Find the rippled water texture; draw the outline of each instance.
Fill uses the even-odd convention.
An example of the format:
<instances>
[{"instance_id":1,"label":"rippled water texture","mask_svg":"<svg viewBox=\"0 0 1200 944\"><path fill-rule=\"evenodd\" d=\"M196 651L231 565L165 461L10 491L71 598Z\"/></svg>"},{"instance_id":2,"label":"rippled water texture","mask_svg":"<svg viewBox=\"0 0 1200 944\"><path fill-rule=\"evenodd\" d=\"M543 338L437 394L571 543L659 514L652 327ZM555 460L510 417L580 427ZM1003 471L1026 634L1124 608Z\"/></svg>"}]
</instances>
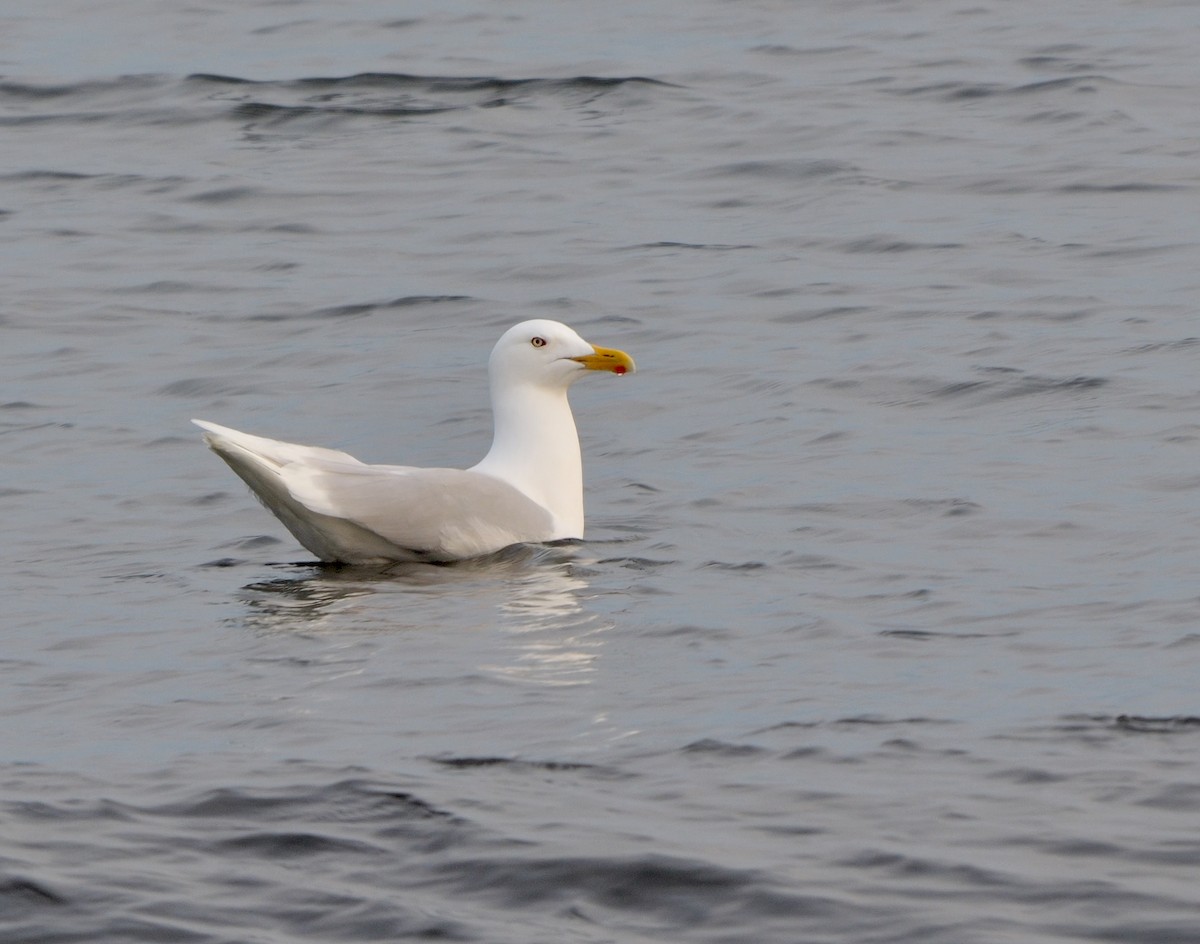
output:
<instances>
[{"instance_id":1,"label":"rippled water texture","mask_svg":"<svg viewBox=\"0 0 1200 944\"><path fill-rule=\"evenodd\" d=\"M0 237L4 240L0 327L0 504L5 546L0 755L0 938L7 944L446 940L495 944L683 942L976 944L1091 941L1193 944L1200 924L1200 703L1200 490L1198 6L1180 2L549 3L65 2L12 1L0 13ZM485 358L502 329L526 317L553 317L638 358L636 377L591 377L572 392L586 459L589 534L580 546L521 549L454 567L318 568L198 439L188 417L418 466L473 464L489 444Z\"/></svg>"}]
</instances>

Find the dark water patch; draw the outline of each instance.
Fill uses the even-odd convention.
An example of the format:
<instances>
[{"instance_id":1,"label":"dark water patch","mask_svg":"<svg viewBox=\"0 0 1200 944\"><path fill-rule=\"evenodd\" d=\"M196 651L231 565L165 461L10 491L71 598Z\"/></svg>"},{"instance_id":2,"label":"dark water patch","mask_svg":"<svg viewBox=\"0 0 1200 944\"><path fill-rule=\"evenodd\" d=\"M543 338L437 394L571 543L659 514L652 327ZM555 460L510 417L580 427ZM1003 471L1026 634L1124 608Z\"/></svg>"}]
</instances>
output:
<instances>
[{"instance_id":1,"label":"dark water patch","mask_svg":"<svg viewBox=\"0 0 1200 944\"><path fill-rule=\"evenodd\" d=\"M940 397L956 397L962 394L973 393L986 389L992 386L991 382L983 381L964 381L945 385L934 391L934 395Z\"/></svg>"},{"instance_id":2,"label":"dark water patch","mask_svg":"<svg viewBox=\"0 0 1200 944\"><path fill-rule=\"evenodd\" d=\"M304 118L368 117L373 118L404 118L421 117L456 110L457 106L341 106L283 105L260 102L247 102L236 105L232 110L232 117L239 120L270 124L282 124Z\"/></svg>"},{"instance_id":3,"label":"dark water patch","mask_svg":"<svg viewBox=\"0 0 1200 944\"><path fill-rule=\"evenodd\" d=\"M62 905L67 903L67 899L56 893L41 883L26 878L0 878L0 908L16 908L26 905Z\"/></svg>"},{"instance_id":4,"label":"dark water patch","mask_svg":"<svg viewBox=\"0 0 1200 944\"><path fill-rule=\"evenodd\" d=\"M1147 487L1157 491L1170 492L1178 492L1189 491L1200 488L1200 473L1182 476L1168 477L1157 477L1147 481ZM1194 441L1194 437L1167 437L1165 441Z\"/></svg>"},{"instance_id":5,"label":"dark water patch","mask_svg":"<svg viewBox=\"0 0 1200 944\"><path fill-rule=\"evenodd\" d=\"M534 905L570 903L587 908L602 908L660 922L677 933L685 928L705 927L710 935L716 928L728 928L748 919L757 928L765 917L798 919L830 916L844 907L834 901L779 888L761 873L713 865L702 861L654 854L644 856L539 858L471 858L432 867L436 875L462 893L491 900L509 908L526 909ZM603 923L611 927L611 917Z\"/></svg>"},{"instance_id":6,"label":"dark water patch","mask_svg":"<svg viewBox=\"0 0 1200 944\"><path fill-rule=\"evenodd\" d=\"M24 83L3 80L0 84L0 95L10 98L36 101L50 99L61 98L77 94L88 87L77 84L40 86Z\"/></svg>"},{"instance_id":7,"label":"dark water patch","mask_svg":"<svg viewBox=\"0 0 1200 944\"><path fill-rule=\"evenodd\" d=\"M632 251L660 249L683 249L709 251L725 251L754 249L759 247L749 244L721 244L693 243L670 241L659 241L655 242L619 247L617 251Z\"/></svg>"},{"instance_id":8,"label":"dark water patch","mask_svg":"<svg viewBox=\"0 0 1200 944\"><path fill-rule=\"evenodd\" d=\"M831 724L842 726L879 726L902 725L944 725L957 723L950 720L919 716L892 718L880 715L861 715L835 719Z\"/></svg>"},{"instance_id":9,"label":"dark water patch","mask_svg":"<svg viewBox=\"0 0 1200 944\"><path fill-rule=\"evenodd\" d=\"M1048 194L1077 195L1089 195L1124 194L1143 195L1161 193L1191 192L1196 188L1190 184L1124 180L1108 183L1080 182L1052 185L1040 179L1035 180L1020 176L999 178L969 178L956 182L955 187L963 192L985 195ZM1028 116L1023 120L1030 121L1041 120L1052 121L1061 119L1057 113L1044 114L1037 116ZM1086 247L1076 244L1063 244L1063 249L1077 249ZM1062 120L1069 120L1079 117L1069 113ZM1177 247L1172 246L1159 249L1172 249Z\"/></svg>"},{"instance_id":10,"label":"dark water patch","mask_svg":"<svg viewBox=\"0 0 1200 944\"><path fill-rule=\"evenodd\" d=\"M835 442L850 438L854 435L847 431L835 430L817 436L805 441L804 445L809 446Z\"/></svg>"},{"instance_id":11,"label":"dark water patch","mask_svg":"<svg viewBox=\"0 0 1200 944\"><path fill-rule=\"evenodd\" d=\"M197 293L214 294L227 294L245 291L244 288L212 283L190 282L179 280L162 279L146 283L133 284L110 289L112 294L119 295L130 293L153 295L172 295ZM191 231L198 232L207 231L206 227L196 227Z\"/></svg>"},{"instance_id":12,"label":"dark water patch","mask_svg":"<svg viewBox=\"0 0 1200 944\"><path fill-rule=\"evenodd\" d=\"M806 746L789 750L780 755L780 760L787 761L800 761L829 756L829 751L823 748L814 746ZM836 799L836 794L828 794L823 798L828 799Z\"/></svg>"},{"instance_id":13,"label":"dark water patch","mask_svg":"<svg viewBox=\"0 0 1200 944\"><path fill-rule=\"evenodd\" d=\"M948 102L968 100L990 97L1001 93L1006 87L996 83L975 83L963 81L948 81L903 88L894 88L887 90L893 94L915 97L931 98Z\"/></svg>"},{"instance_id":14,"label":"dark water patch","mask_svg":"<svg viewBox=\"0 0 1200 944\"><path fill-rule=\"evenodd\" d=\"M251 385L233 383L227 378L222 377L216 378L201 377L183 379L166 384L155 391L156 395L193 399L226 396L241 396L254 393L259 389Z\"/></svg>"},{"instance_id":15,"label":"dark water patch","mask_svg":"<svg viewBox=\"0 0 1200 944\"><path fill-rule=\"evenodd\" d=\"M792 720L781 722L750 732L751 736L794 730L808 731L817 729L838 728L849 729L900 726L953 725L959 723L951 719L917 716L892 718L883 715L865 714L825 720L802 721Z\"/></svg>"},{"instance_id":16,"label":"dark water patch","mask_svg":"<svg viewBox=\"0 0 1200 944\"><path fill-rule=\"evenodd\" d=\"M189 292L198 288L194 283L170 280L157 280L155 281L134 286L123 287L120 291L126 291L159 294L171 294Z\"/></svg>"},{"instance_id":17,"label":"dark water patch","mask_svg":"<svg viewBox=\"0 0 1200 944\"><path fill-rule=\"evenodd\" d=\"M704 563L701 567L717 570L744 573L761 572L770 568L766 562L754 560L741 562L731 562L711 560Z\"/></svg>"},{"instance_id":18,"label":"dark water patch","mask_svg":"<svg viewBox=\"0 0 1200 944\"><path fill-rule=\"evenodd\" d=\"M786 511L797 514L828 515L864 520L901 519L916 516L958 517L976 513L982 510L982 505L965 499L952 497L943 499L910 498L891 501L861 501L832 503L824 502L810 502L786 507Z\"/></svg>"},{"instance_id":19,"label":"dark water patch","mask_svg":"<svg viewBox=\"0 0 1200 944\"><path fill-rule=\"evenodd\" d=\"M798 721L790 720L770 725L766 727L750 732L751 736L769 732L797 729L812 729L820 727L823 722L817 721Z\"/></svg>"},{"instance_id":20,"label":"dark water patch","mask_svg":"<svg viewBox=\"0 0 1200 944\"><path fill-rule=\"evenodd\" d=\"M82 173L66 171L30 170L0 175L0 182L50 192L66 189L74 185L87 185L98 190L112 190L133 189L152 195L170 192L187 183L187 177L169 175L157 176L127 173ZM85 232L74 230L56 230L60 235L91 235Z\"/></svg>"},{"instance_id":21,"label":"dark water patch","mask_svg":"<svg viewBox=\"0 0 1200 944\"><path fill-rule=\"evenodd\" d=\"M1004 196L1045 192L1044 185L1017 177L969 177L958 182L955 189L965 193L989 196Z\"/></svg>"},{"instance_id":22,"label":"dark water patch","mask_svg":"<svg viewBox=\"0 0 1200 944\"><path fill-rule=\"evenodd\" d=\"M7 183L34 183L46 181L51 182L70 182L95 179L99 175L65 171L43 170L27 170L29 171L14 172L0 175L0 181Z\"/></svg>"},{"instance_id":23,"label":"dark water patch","mask_svg":"<svg viewBox=\"0 0 1200 944\"><path fill-rule=\"evenodd\" d=\"M786 393L794 390L795 384L793 380L770 377L754 376L739 378L732 385L734 389L754 394L781 393ZM763 422L768 417L760 417L749 422L758 423ZM788 419L775 416L769 421L777 421Z\"/></svg>"},{"instance_id":24,"label":"dark water patch","mask_svg":"<svg viewBox=\"0 0 1200 944\"><path fill-rule=\"evenodd\" d=\"M42 822L71 822L80 821L129 823L136 819L137 809L131 806L108 799L84 801L72 799L59 802L35 800L9 802L4 804L5 811L16 819L25 819Z\"/></svg>"},{"instance_id":25,"label":"dark water patch","mask_svg":"<svg viewBox=\"0 0 1200 944\"><path fill-rule=\"evenodd\" d=\"M1200 734L1200 717L1187 715L1154 717L1122 714L1113 718L1113 725L1119 730L1137 733L1174 734L1184 733L1191 734Z\"/></svg>"},{"instance_id":26,"label":"dark water patch","mask_svg":"<svg viewBox=\"0 0 1200 944\"><path fill-rule=\"evenodd\" d=\"M173 448L181 444L191 444L195 442L195 438L189 435L170 434L161 436L139 443L137 448L144 449L156 449L164 447L169 447Z\"/></svg>"},{"instance_id":27,"label":"dark water patch","mask_svg":"<svg viewBox=\"0 0 1200 944\"><path fill-rule=\"evenodd\" d=\"M785 324L804 323L826 319L854 317L866 315L875 309L865 306L830 306L789 313L771 318L776 323Z\"/></svg>"},{"instance_id":28,"label":"dark water patch","mask_svg":"<svg viewBox=\"0 0 1200 944\"><path fill-rule=\"evenodd\" d=\"M936 251L965 248L963 243L921 243L884 235L874 235L851 240L840 244L841 250L848 253L873 253L886 254L919 251Z\"/></svg>"},{"instance_id":29,"label":"dark water patch","mask_svg":"<svg viewBox=\"0 0 1200 944\"><path fill-rule=\"evenodd\" d=\"M742 758L762 755L768 753L768 749L753 744L737 744L710 738L704 738L685 745L682 749L683 753L711 755L729 758Z\"/></svg>"},{"instance_id":30,"label":"dark water patch","mask_svg":"<svg viewBox=\"0 0 1200 944\"><path fill-rule=\"evenodd\" d=\"M258 313L247 316L244 320L254 322L278 322L292 320L322 320L366 317L379 312L404 310L424 306L473 302L477 300L470 296L446 294L448 295L420 295L404 296L382 301L343 304L298 312L281 313Z\"/></svg>"},{"instance_id":31,"label":"dark water patch","mask_svg":"<svg viewBox=\"0 0 1200 944\"><path fill-rule=\"evenodd\" d=\"M1173 736L1186 736L1200 734L1200 719L1188 715L1170 716L1155 716L1090 714L1068 714L1052 723L1011 732L1000 737L1018 740L1035 739L1075 739L1091 745L1112 743L1120 736L1146 737Z\"/></svg>"},{"instance_id":32,"label":"dark water patch","mask_svg":"<svg viewBox=\"0 0 1200 944\"><path fill-rule=\"evenodd\" d=\"M895 878L914 879L948 881L960 888L1016 889L1018 883L1010 876L996 870L958 862L950 862L886 851L871 850L856 854L838 862L838 865L858 870L881 871ZM911 893L929 895L937 894L934 888L926 887L919 892L914 888Z\"/></svg>"},{"instance_id":33,"label":"dark water patch","mask_svg":"<svg viewBox=\"0 0 1200 944\"><path fill-rule=\"evenodd\" d=\"M1125 944L1135 940L1139 944L1196 944L1196 930L1194 918L1191 922L1175 922L1148 918L1137 922L1115 922L1102 927L1090 928L1073 933L1073 937L1081 937L1084 933L1090 940ZM1129 907L1138 907L1147 909L1160 908L1165 904L1181 904L1162 899L1151 899L1147 897L1140 897L1128 902ZM1098 893L1097 898L1103 902L1103 893ZM1104 902L1110 909L1115 906L1110 902Z\"/></svg>"},{"instance_id":34,"label":"dark water patch","mask_svg":"<svg viewBox=\"0 0 1200 944\"><path fill-rule=\"evenodd\" d=\"M457 769L501 768L505 770L520 772L553 772L598 771L603 769L597 765L583 762L535 761L495 756L444 756L428 758L433 762L440 765Z\"/></svg>"},{"instance_id":35,"label":"dark water patch","mask_svg":"<svg viewBox=\"0 0 1200 944\"><path fill-rule=\"evenodd\" d=\"M270 546L276 546L283 543L281 539L270 535L256 535L251 537L239 539L222 546L229 547L234 547L238 549L247 550ZM227 496L227 492L222 494Z\"/></svg>"},{"instance_id":36,"label":"dark water patch","mask_svg":"<svg viewBox=\"0 0 1200 944\"><path fill-rule=\"evenodd\" d=\"M907 629L880 630L879 636L907 639L920 642L927 642L949 640L989 639L1015 636L1019 634L1015 632L981 633L961 632L945 632Z\"/></svg>"},{"instance_id":37,"label":"dark water patch","mask_svg":"<svg viewBox=\"0 0 1200 944\"><path fill-rule=\"evenodd\" d=\"M1098 249L1090 249L1080 254L1086 258L1107 260L1114 259L1137 259L1157 256L1184 250L1190 254L1191 246L1164 245L1150 246L1140 246L1136 245Z\"/></svg>"},{"instance_id":38,"label":"dark water patch","mask_svg":"<svg viewBox=\"0 0 1200 944\"><path fill-rule=\"evenodd\" d=\"M1144 182L1138 181L1126 181L1108 184L1074 183L1055 188L1057 192L1065 194L1108 194L1131 193L1135 194L1184 191L1195 189L1187 185Z\"/></svg>"},{"instance_id":39,"label":"dark water patch","mask_svg":"<svg viewBox=\"0 0 1200 944\"><path fill-rule=\"evenodd\" d=\"M251 86L263 83L258 80L246 79L232 76L204 73L194 73L186 76L185 81L189 83L238 86Z\"/></svg>"},{"instance_id":40,"label":"dark water patch","mask_svg":"<svg viewBox=\"0 0 1200 944\"><path fill-rule=\"evenodd\" d=\"M1072 71L1093 73L1097 71L1094 63L1081 60L1077 58L1047 53L1022 57L1017 59L1018 63L1032 69L1049 70L1060 72ZM1078 51L1082 51L1084 47L1078 47Z\"/></svg>"},{"instance_id":41,"label":"dark water patch","mask_svg":"<svg viewBox=\"0 0 1200 944\"><path fill-rule=\"evenodd\" d=\"M881 743L880 747L886 749L893 751L900 751L908 753L915 753L925 750L918 742L905 738L892 738Z\"/></svg>"},{"instance_id":42,"label":"dark water patch","mask_svg":"<svg viewBox=\"0 0 1200 944\"><path fill-rule=\"evenodd\" d=\"M205 116L193 114L179 109L164 106L160 111L135 114L130 111L118 113L106 112L97 108L81 111L13 116L0 116L0 127L4 127L36 130L40 127L69 126L109 125L118 122L145 126L156 125L179 125L206 120Z\"/></svg>"},{"instance_id":43,"label":"dark water patch","mask_svg":"<svg viewBox=\"0 0 1200 944\"><path fill-rule=\"evenodd\" d=\"M75 424L71 423L53 422L44 422L40 423L25 424L15 423L7 423L0 425L0 434L23 433L46 429L51 430L67 430L76 428Z\"/></svg>"},{"instance_id":44,"label":"dark water patch","mask_svg":"<svg viewBox=\"0 0 1200 944\"><path fill-rule=\"evenodd\" d=\"M206 562L199 566L209 568L231 568L241 566L245 564L247 560L231 557L225 557Z\"/></svg>"},{"instance_id":45,"label":"dark water patch","mask_svg":"<svg viewBox=\"0 0 1200 944\"><path fill-rule=\"evenodd\" d=\"M262 125L277 125L301 119L372 118L417 118L474 107L493 108L546 98L564 98L569 104L588 105L611 91L626 87L671 87L671 83L641 76L621 77L580 76L554 79L526 78L427 76L399 73L363 73L345 76L304 78L289 80L249 80L231 76L200 74L189 76L186 81L192 85L227 91L215 97L234 99L230 114L234 119ZM266 95L283 97L285 101L267 100Z\"/></svg>"},{"instance_id":46,"label":"dark water patch","mask_svg":"<svg viewBox=\"0 0 1200 944\"><path fill-rule=\"evenodd\" d=\"M852 566L825 556L808 553L792 552L788 551L781 557L780 564L803 571L827 571L836 570L843 571L854 570Z\"/></svg>"},{"instance_id":47,"label":"dark water patch","mask_svg":"<svg viewBox=\"0 0 1200 944\"><path fill-rule=\"evenodd\" d=\"M678 638L686 643L697 640L716 641L726 641L735 637L735 633L727 629L702 626L694 624L683 624L642 630L640 634L648 637L664 639Z\"/></svg>"},{"instance_id":48,"label":"dark water patch","mask_svg":"<svg viewBox=\"0 0 1200 944\"><path fill-rule=\"evenodd\" d=\"M319 309L311 313L309 317L320 318L334 318L357 317L372 314L376 312L407 309L415 307L451 303L458 303L474 301L473 297L462 295L412 295L381 302L352 304L336 306Z\"/></svg>"},{"instance_id":49,"label":"dark water patch","mask_svg":"<svg viewBox=\"0 0 1200 944\"><path fill-rule=\"evenodd\" d=\"M117 583L133 582L146 583L159 583L168 586L182 588L187 586L187 582L177 574L160 571L140 571L138 572L105 575L103 579Z\"/></svg>"},{"instance_id":50,"label":"dark water patch","mask_svg":"<svg viewBox=\"0 0 1200 944\"><path fill-rule=\"evenodd\" d=\"M1155 789L1151 795L1137 801L1139 806L1143 806L1166 810L1190 813L1200 812L1200 783L1190 782L1166 784Z\"/></svg>"},{"instance_id":51,"label":"dark water patch","mask_svg":"<svg viewBox=\"0 0 1200 944\"><path fill-rule=\"evenodd\" d=\"M153 195L170 192L189 182L188 177L167 175L163 176L153 176L137 174L99 174L91 177L100 189L115 189L136 188L144 193Z\"/></svg>"},{"instance_id":52,"label":"dark water patch","mask_svg":"<svg viewBox=\"0 0 1200 944\"><path fill-rule=\"evenodd\" d=\"M996 391L995 395L997 399L1033 395L1081 392L1095 390L1110 383L1108 378L1089 376L1079 376L1064 378L1044 377L1032 375L1026 375L1021 377L1018 383L1005 390Z\"/></svg>"},{"instance_id":53,"label":"dark water patch","mask_svg":"<svg viewBox=\"0 0 1200 944\"><path fill-rule=\"evenodd\" d=\"M361 780L344 780L314 787L304 786L257 791L243 788L223 787L207 791L195 796L135 811L140 819L148 816L219 821L228 820L232 824L251 824L260 831L268 824L278 823L310 825L327 820L343 823L364 822L398 824L409 820L459 822L458 817L407 791L399 791ZM133 807L122 807L126 811L132 811ZM276 835L292 835L290 831Z\"/></svg>"},{"instance_id":54,"label":"dark water patch","mask_svg":"<svg viewBox=\"0 0 1200 944\"><path fill-rule=\"evenodd\" d=\"M553 79L539 78L505 78L493 76L430 76L404 73L366 72L344 76L322 77L308 77L290 80L254 80L225 75L197 73L186 76L186 82L222 86L247 86L329 90L334 89L427 89L435 91L505 91L532 86L556 89L600 89L613 88L628 84L670 87L677 87L673 83L643 76L607 77L585 75Z\"/></svg>"},{"instance_id":55,"label":"dark water patch","mask_svg":"<svg viewBox=\"0 0 1200 944\"><path fill-rule=\"evenodd\" d=\"M214 189L183 198L188 202L207 204L218 204L236 202L259 195L262 191L257 188L245 186L229 187Z\"/></svg>"},{"instance_id":56,"label":"dark water patch","mask_svg":"<svg viewBox=\"0 0 1200 944\"><path fill-rule=\"evenodd\" d=\"M797 47L785 44L772 43L774 44L763 44L750 47L750 52L773 56L805 57L835 55L860 52L862 47L850 45L839 45L815 47Z\"/></svg>"},{"instance_id":57,"label":"dark water patch","mask_svg":"<svg viewBox=\"0 0 1200 944\"><path fill-rule=\"evenodd\" d=\"M705 176L734 177L746 177L779 180L810 180L857 172L859 168L852 164L842 161L823 159L805 160L804 159L767 161L763 160L745 161L719 165L702 172Z\"/></svg>"},{"instance_id":58,"label":"dark water patch","mask_svg":"<svg viewBox=\"0 0 1200 944\"><path fill-rule=\"evenodd\" d=\"M1094 93L1099 85L1106 83L1114 84L1114 80L1109 79L1102 75L1088 74L1013 85L995 83L954 80L904 88L888 89L892 94L933 99L948 102L957 102L984 99L999 96L1027 96L1061 92Z\"/></svg>"},{"instance_id":59,"label":"dark water patch","mask_svg":"<svg viewBox=\"0 0 1200 944\"><path fill-rule=\"evenodd\" d=\"M1026 123L1033 124L1062 124L1080 121L1091 117L1083 112L1056 109L1038 112L1025 116L1021 120Z\"/></svg>"},{"instance_id":60,"label":"dark water patch","mask_svg":"<svg viewBox=\"0 0 1200 944\"><path fill-rule=\"evenodd\" d=\"M1193 868L1200 859L1200 843L1193 839L1179 839L1179 840L1163 842L1151 848L1132 848L1118 849L1114 854L1129 860L1150 864Z\"/></svg>"},{"instance_id":61,"label":"dark water patch","mask_svg":"<svg viewBox=\"0 0 1200 944\"><path fill-rule=\"evenodd\" d=\"M1007 311L1002 312L993 310L974 313L969 316L972 320L983 320L1002 317L1012 318L1049 323L1066 323L1086 319L1096 314L1096 310L1089 308L1077 308L1062 310L1054 310L1040 307L1030 309ZM1001 368L985 368L992 370L997 370Z\"/></svg>"},{"instance_id":62,"label":"dark water patch","mask_svg":"<svg viewBox=\"0 0 1200 944\"><path fill-rule=\"evenodd\" d=\"M230 498L230 493L226 491L217 491L203 494L186 500L187 504L198 507L205 507L220 503Z\"/></svg>"},{"instance_id":63,"label":"dark water patch","mask_svg":"<svg viewBox=\"0 0 1200 944\"><path fill-rule=\"evenodd\" d=\"M323 232L319 228L313 225L304 223L277 223L264 226L262 232L302 235L313 235ZM298 264L285 262L274 262L255 267L261 271L290 271L299 268Z\"/></svg>"},{"instance_id":64,"label":"dark water patch","mask_svg":"<svg viewBox=\"0 0 1200 944\"><path fill-rule=\"evenodd\" d=\"M963 381L940 385L929 390L929 396L938 399L969 398L981 403L998 401L1029 396L1066 394L1092 391L1109 384L1108 378L1092 376L1051 377L1028 374L1009 368L994 368L987 367L975 369L990 376L985 380ZM921 403L919 399L911 402Z\"/></svg>"},{"instance_id":65,"label":"dark water patch","mask_svg":"<svg viewBox=\"0 0 1200 944\"><path fill-rule=\"evenodd\" d=\"M982 510L982 506L977 503L963 499L949 499L936 502L943 515L950 517L959 517L973 514ZM916 500L909 499L905 501L911 502Z\"/></svg>"},{"instance_id":66,"label":"dark water patch","mask_svg":"<svg viewBox=\"0 0 1200 944\"><path fill-rule=\"evenodd\" d=\"M1022 767L1000 770L988 775L990 779L1003 780L1021 785L1035 785L1055 783L1070 780L1071 777L1036 768Z\"/></svg>"},{"instance_id":67,"label":"dark water patch","mask_svg":"<svg viewBox=\"0 0 1200 944\"><path fill-rule=\"evenodd\" d=\"M647 558L643 557L611 557L598 560L597 565L615 565L623 568L640 572L652 572L662 567L670 566L680 563L676 560Z\"/></svg>"},{"instance_id":68,"label":"dark water patch","mask_svg":"<svg viewBox=\"0 0 1200 944\"><path fill-rule=\"evenodd\" d=\"M1008 91L1012 94L1019 95L1037 94L1064 90L1090 93L1096 91L1096 86L1103 83L1114 84L1120 84L1104 75L1094 74L1058 78L1023 84L1013 87Z\"/></svg>"},{"instance_id":69,"label":"dark water patch","mask_svg":"<svg viewBox=\"0 0 1200 944\"><path fill-rule=\"evenodd\" d=\"M8 80L0 81L0 96L7 96L15 99L38 100L66 98L76 96L115 93L119 96L125 96L134 91L170 84L174 80L160 75L147 74L143 75L128 75L107 79L88 80L79 82L40 85L31 83Z\"/></svg>"},{"instance_id":70,"label":"dark water patch","mask_svg":"<svg viewBox=\"0 0 1200 944\"><path fill-rule=\"evenodd\" d=\"M1072 858L1119 858L1125 854L1126 850L1121 847L1111 843L1082 839L1073 839L1069 840L1051 841L1038 844L1038 849L1048 854Z\"/></svg>"},{"instance_id":71,"label":"dark water patch","mask_svg":"<svg viewBox=\"0 0 1200 944\"><path fill-rule=\"evenodd\" d=\"M219 855L232 857L247 856L267 858L273 861L285 861L327 854L344 855L383 854L384 850L380 847L360 841L343 839L309 832L279 832L259 831L252 834L232 837L218 840L212 844L212 851Z\"/></svg>"},{"instance_id":72,"label":"dark water patch","mask_svg":"<svg viewBox=\"0 0 1200 944\"><path fill-rule=\"evenodd\" d=\"M1189 350L1200 345L1200 337L1186 337L1177 340L1162 342L1147 343L1126 349L1121 353L1136 354L1149 353L1163 351Z\"/></svg>"}]
</instances>

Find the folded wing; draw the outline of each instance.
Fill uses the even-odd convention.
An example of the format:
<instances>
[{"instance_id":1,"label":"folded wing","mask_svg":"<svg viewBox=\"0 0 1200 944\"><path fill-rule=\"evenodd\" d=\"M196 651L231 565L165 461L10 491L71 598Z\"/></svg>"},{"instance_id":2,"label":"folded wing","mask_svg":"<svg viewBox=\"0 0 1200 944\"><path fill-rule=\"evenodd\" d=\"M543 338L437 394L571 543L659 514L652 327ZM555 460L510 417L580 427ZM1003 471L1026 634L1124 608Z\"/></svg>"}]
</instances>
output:
<instances>
[{"instance_id":1,"label":"folded wing","mask_svg":"<svg viewBox=\"0 0 1200 944\"><path fill-rule=\"evenodd\" d=\"M473 471L365 464L343 452L256 437L199 420L207 441L305 547L324 560L363 561L380 559L453 560L490 553L516 543L546 541L554 536L554 520L549 512L504 481Z\"/></svg>"}]
</instances>

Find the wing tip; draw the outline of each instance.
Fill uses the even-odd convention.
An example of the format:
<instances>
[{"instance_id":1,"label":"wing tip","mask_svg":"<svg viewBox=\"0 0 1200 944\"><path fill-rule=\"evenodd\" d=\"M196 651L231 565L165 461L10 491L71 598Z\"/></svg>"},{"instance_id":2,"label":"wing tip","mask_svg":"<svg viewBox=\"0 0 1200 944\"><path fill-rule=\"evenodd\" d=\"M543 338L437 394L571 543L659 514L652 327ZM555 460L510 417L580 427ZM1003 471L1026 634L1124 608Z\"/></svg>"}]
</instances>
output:
<instances>
[{"instance_id":1,"label":"wing tip","mask_svg":"<svg viewBox=\"0 0 1200 944\"><path fill-rule=\"evenodd\" d=\"M214 423L199 419L193 418L189 421L200 428L203 432L203 437L205 441L210 447L214 447L218 439L224 438L222 434L227 432L226 428Z\"/></svg>"}]
</instances>

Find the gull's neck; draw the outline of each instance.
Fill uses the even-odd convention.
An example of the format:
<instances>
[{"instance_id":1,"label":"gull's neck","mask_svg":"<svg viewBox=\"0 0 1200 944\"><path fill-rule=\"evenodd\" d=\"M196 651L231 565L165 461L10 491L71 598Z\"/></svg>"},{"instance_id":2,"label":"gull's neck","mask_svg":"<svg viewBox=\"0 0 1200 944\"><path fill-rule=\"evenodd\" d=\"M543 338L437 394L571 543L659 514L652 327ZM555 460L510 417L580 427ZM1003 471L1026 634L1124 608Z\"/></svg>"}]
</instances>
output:
<instances>
[{"instance_id":1,"label":"gull's neck","mask_svg":"<svg viewBox=\"0 0 1200 944\"><path fill-rule=\"evenodd\" d=\"M503 387L493 382L494 439L490 450L474 470L504 480L547 509L555 518L556 538L582 538L584 523L581 457L577 431L565 389L526 383Z\"/></svg>"}]
</instances>

